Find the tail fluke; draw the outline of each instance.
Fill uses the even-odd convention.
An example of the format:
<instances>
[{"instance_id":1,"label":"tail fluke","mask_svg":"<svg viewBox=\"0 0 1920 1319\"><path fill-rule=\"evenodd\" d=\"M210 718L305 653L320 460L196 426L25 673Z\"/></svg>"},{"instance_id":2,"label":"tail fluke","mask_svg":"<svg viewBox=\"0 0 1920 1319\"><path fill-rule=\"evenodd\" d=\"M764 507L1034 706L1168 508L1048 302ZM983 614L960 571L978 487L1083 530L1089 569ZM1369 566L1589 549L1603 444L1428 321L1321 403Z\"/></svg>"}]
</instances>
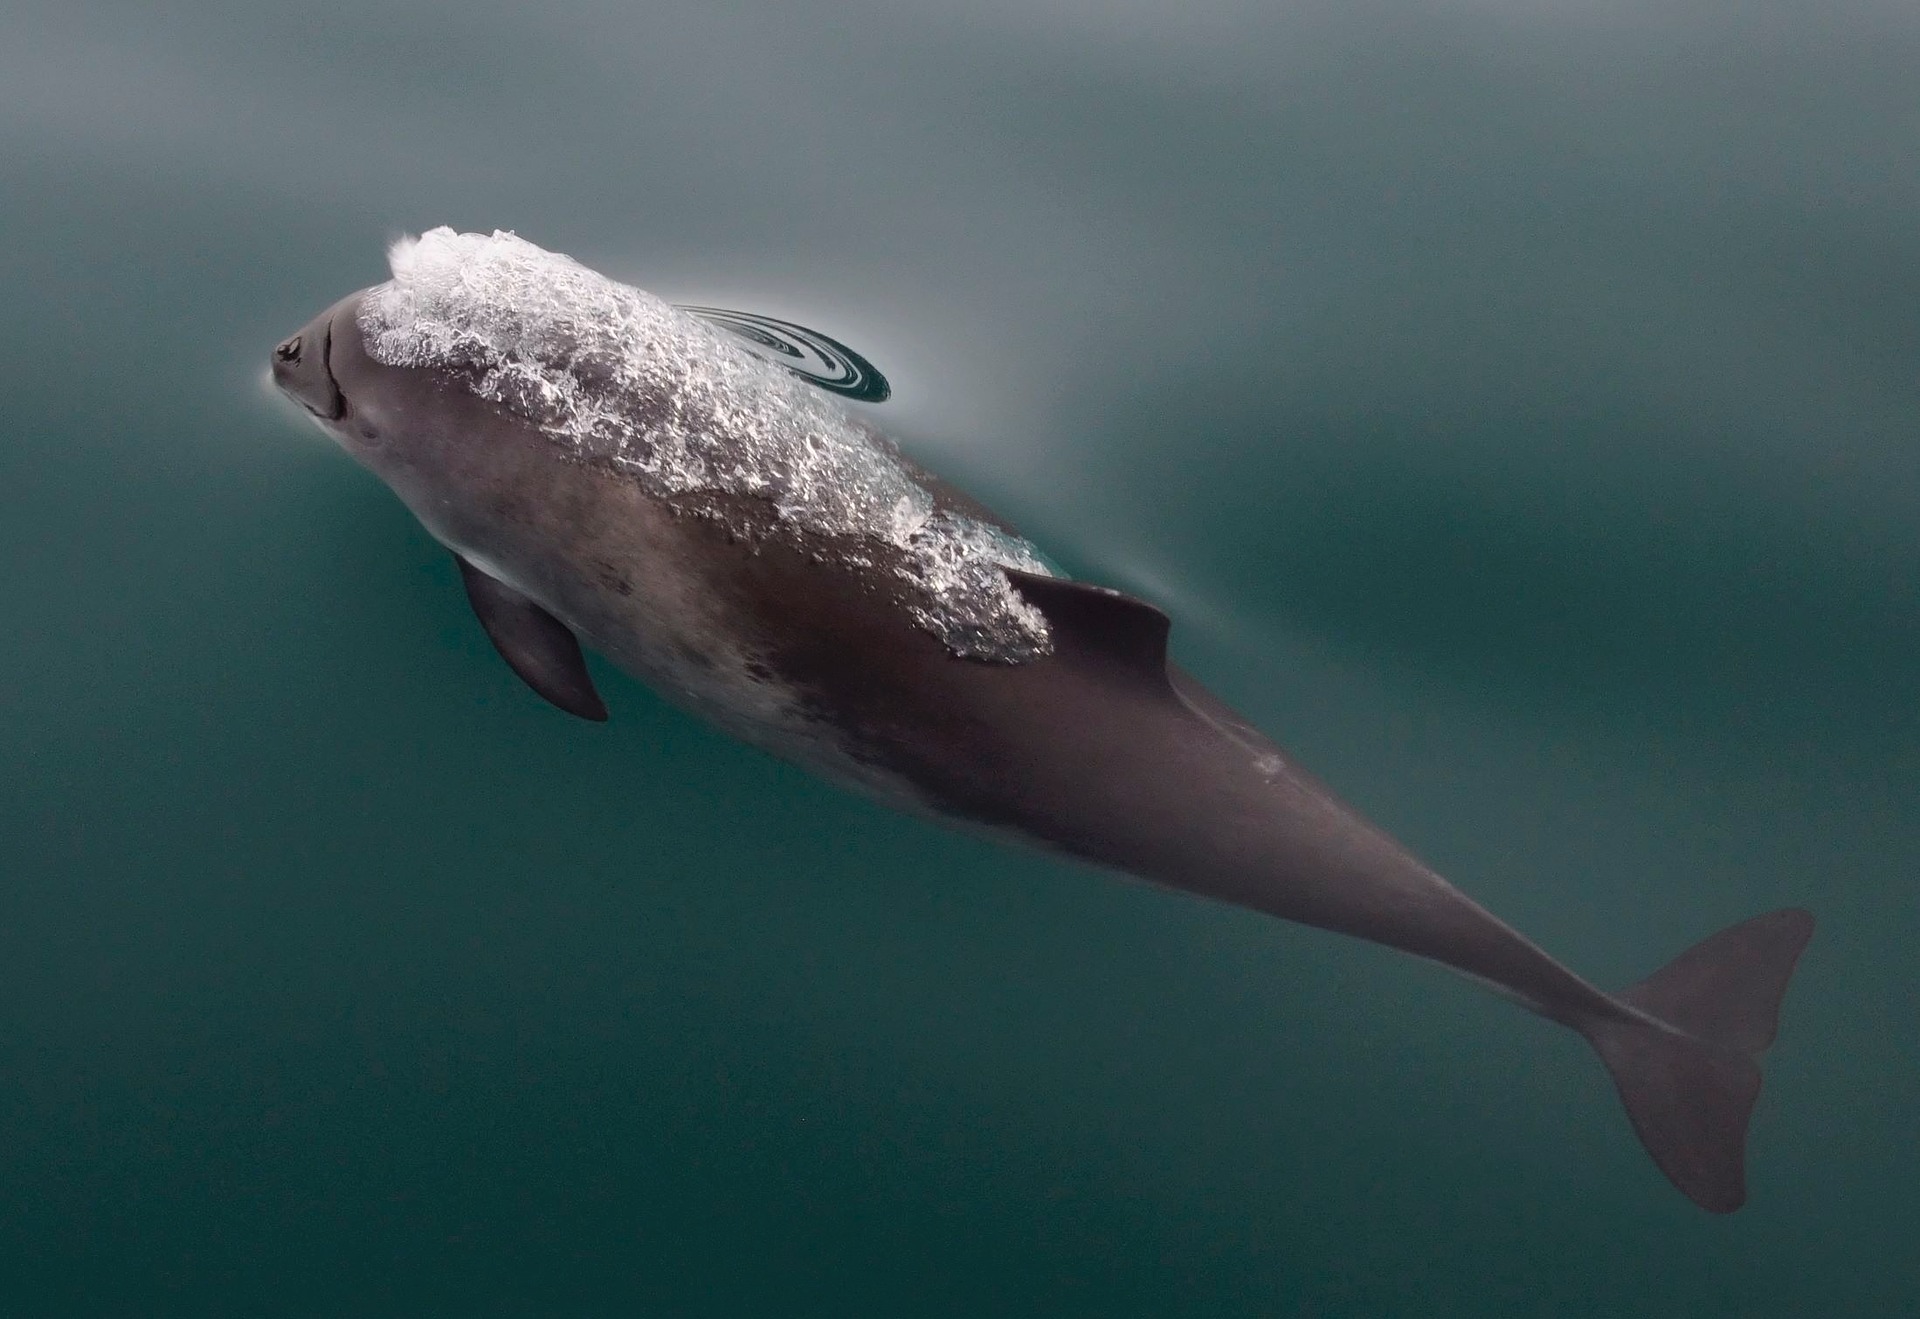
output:
<instances>
[{"instance_id":1,"label":"tail fluke","mask_svg":"<svg viewBox=\"0 0 1920 1319\"><path fill-rule=\"evenodd\" d=\"M1617 997L1668 1027L1615 1018L1593 1022L1584 1031L1609 1069L1637 1135L1663 1173L1690 1199L1711 1212L1730 1213L1745 1203L1745 1145L1748 1122L1762 1085L1755 1056L1773 1043L1782 999L1796 962L1814 930L1813 915L1801 909L1784 909L1753 918L1708 937Z\"/></svg>"}]
</instances>

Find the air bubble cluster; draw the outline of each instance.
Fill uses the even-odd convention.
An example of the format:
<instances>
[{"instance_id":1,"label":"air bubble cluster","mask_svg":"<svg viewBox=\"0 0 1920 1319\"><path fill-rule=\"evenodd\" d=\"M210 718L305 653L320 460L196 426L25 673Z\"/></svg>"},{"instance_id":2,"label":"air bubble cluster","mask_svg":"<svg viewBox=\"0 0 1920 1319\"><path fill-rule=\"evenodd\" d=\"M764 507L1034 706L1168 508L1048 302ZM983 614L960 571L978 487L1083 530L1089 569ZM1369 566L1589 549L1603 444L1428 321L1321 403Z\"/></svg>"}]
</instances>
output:
<instances>
[{"instance_id":1,"label":"air bubble cluster","mask_svg":"<svg viewBox=\"0 0 1920 1319\"><path fill-rule=\"evenodd\" d=\"M862 562L861 546L884 542L898 553L879 556L909 583L912 619L961 656L1017 663L1051 652L1046 620L1010 586L1001 568L1048 572L1032 544L996 526L939 504L882 439L819 389L756 357L731 336L676 307L506 232L459 234L444 226L396 243L389 254L393 278L362 299L359 323L371 357L388 365L440 370L480 396L515 411L577 456L603 461L662 497L708 492L766 499L783 523L846 546Z\"/></svg>"}]
</instances>

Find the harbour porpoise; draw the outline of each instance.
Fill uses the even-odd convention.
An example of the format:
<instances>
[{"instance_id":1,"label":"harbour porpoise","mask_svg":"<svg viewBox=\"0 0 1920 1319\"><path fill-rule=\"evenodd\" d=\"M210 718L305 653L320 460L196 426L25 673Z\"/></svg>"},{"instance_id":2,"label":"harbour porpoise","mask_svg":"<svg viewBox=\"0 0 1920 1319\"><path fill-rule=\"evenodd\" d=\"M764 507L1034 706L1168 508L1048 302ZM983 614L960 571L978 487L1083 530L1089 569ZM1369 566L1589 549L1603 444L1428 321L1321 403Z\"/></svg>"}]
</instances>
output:
<instances>
[{"instance_id":1,"label":"harbour porpoise","mask_svg":"<svg viewBox=\"0 0 1920 1319\"><path fill-rule=\"evenodd\" d=\"M1635 1131L1661 1171L1698 1206L1727 1213L1745 1201L1745 1136L1787 983L1814 926L1806 910L1775 910L1719 931L1619 994L1595 988L1449 884L1327 789L1167 657L1169 617L1139 598L1056 575L1031 543L976 502L919 467L831 395L754 354L716 324L507 233L457 234L443 227L393 245L390 280L346 297L272 351L274 382L393 490L456 558L473 609L503 658L535 692L574 716L608 717L582 657L582 642L729 732L892 804L1259 912L1380 943L1452 967L1588 1039L1612 1077Z\"/></svg>"}]
</instances>

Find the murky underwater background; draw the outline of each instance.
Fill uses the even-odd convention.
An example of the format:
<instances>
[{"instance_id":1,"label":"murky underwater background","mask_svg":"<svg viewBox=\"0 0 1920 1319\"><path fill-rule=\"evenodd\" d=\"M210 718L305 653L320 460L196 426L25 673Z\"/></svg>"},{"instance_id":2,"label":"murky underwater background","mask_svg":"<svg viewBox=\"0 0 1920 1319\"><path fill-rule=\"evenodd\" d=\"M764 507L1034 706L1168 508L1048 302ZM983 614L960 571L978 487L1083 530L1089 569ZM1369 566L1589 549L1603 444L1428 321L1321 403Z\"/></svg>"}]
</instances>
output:
<instances>
[{"instance_id":1,"label":"murky underwater background","mask_svg":"<svg viewBox=\"0 0 1920 1319\"><path fill-rule=\"evenodd\" d=\"M1920 16L1884 3L1245 3L337 4L31 4L0 16L0 1119L0 1312L9 1315L1894 1315L1920 1298L1920 815ZM260 391L268 349L336 296L383 277L386 239L439 223L512 230L670 298L791 317L867 352L897 391L873 416L1016 521L1067 568L1166 604L1180 658L1474 895L1603 984L1629 982L1724 923L1787 902L1819 912L1752 1135L1750 1206L1728 1220L1692 1209L1651 1168L1585 1046L1430 966L897 819L724 740L603 668L611 726L569 721L519 687L468 615L453 565L386 491Z\"/></svg>"}]
</instances>

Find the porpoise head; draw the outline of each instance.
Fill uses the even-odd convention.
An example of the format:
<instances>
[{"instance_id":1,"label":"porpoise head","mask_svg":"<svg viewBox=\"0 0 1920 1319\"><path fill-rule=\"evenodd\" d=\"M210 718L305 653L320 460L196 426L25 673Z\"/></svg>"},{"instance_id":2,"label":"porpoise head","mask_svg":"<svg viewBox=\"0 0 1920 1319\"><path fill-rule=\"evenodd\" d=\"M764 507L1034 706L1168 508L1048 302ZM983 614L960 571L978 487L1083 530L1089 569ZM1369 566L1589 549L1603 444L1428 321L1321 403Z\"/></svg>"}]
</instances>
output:
<instances>
[{"instance_id":1,"label":"porpoise head","mask_svg":"<svg viewBox=\"0 0 1920 1319\"><path fill-rule=\"evenodd\" d=\"M515 425L440 370L389 365L372 357L362 322L367 298L378 289L363 289L338 301L271 350L271 374L275 387L309 414L341 448L390 487L437 537L459 552L472 530L459 513L491 504L490 489L511 487L524 452L540 446L530 428Z\"/></svg>"},{"instance_id":2,"label":"porpoise head","mask_svg":"<svg viewBox=\"0 0 1920 1319\"><path fill-rule=\"evenodd\" d=\"M351 456L393 484L395 462L407 465L407 454L392 442L407 435L406 427L395 427L395 405L405 393L404 378L418 373L385 371L368 358L359 319L368 290L361 290L333 304L296 333L276 344L270 356L273 385L305 411Z\"/></svg>"},{"instance_id":3,"label":"porpoise head","mask_svg":"<svg viewBox=\"0 0 1920 1319\"><path fill-rule=\"evenodd\" d=\"M379 290L365 288L338 301L271 350L271 369L274 386L308 413L337 444L394 488L409 504L438 502L448 491L421 489L421 482L472 464L493 434L484 432L473 415L479 402L467 389L454 387L447 371L389 365L373 358L362 323L367 298Z\"/></svg>"},{"instance_id":4,"label":"porpoise head","mask_svg":"<svg viewBox=\"0 0 1920 1319\"><path fill-rule=\"evenodd\" d=\"M323 423L336 423L344 416L346 404L332 371L329 360L335 322L349 303L357 302L357 295L327 309L296 333L280 342L273 350L271 364L273 382L277 388ZM350 325L353 317L349 314L344 318Z\"/></svg>"}]
</instances>

